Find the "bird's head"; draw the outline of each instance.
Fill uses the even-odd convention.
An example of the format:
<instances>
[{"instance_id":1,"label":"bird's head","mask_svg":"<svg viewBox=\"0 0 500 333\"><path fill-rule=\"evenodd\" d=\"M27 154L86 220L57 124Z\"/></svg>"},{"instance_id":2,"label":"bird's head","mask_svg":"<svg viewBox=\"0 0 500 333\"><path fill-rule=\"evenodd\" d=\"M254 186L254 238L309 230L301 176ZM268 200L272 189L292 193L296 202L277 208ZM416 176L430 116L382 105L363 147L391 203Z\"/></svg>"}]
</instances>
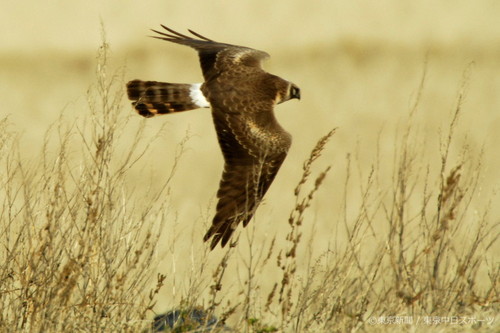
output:
<instances>
[{"instance_id":1,"label":"bird's head","mask_svg":"<svg viewBox=\"0 0 500 333\"><path fill-rule=\"evenodd\" d=\"M296 85L292 83L288 83L287 86L282 88L281 91L282 92L278 91L278 95L277 102L279 104L289 100L295 98L300 100L301 96L300 95L300 88Z\"/></svg>"},{"instance_id":2,"label":"bird's head","mask_svg":"<svg viewBox=\"0 0 500 333\"><path fill-rule=\"evenodd\" d=\"M297 98L299 101L301 97L300 94L300 88L296 85L292 83L291 82L289 89L289 94L288 92L289 98L290 99Z\"/></svg>"}]
</instances>

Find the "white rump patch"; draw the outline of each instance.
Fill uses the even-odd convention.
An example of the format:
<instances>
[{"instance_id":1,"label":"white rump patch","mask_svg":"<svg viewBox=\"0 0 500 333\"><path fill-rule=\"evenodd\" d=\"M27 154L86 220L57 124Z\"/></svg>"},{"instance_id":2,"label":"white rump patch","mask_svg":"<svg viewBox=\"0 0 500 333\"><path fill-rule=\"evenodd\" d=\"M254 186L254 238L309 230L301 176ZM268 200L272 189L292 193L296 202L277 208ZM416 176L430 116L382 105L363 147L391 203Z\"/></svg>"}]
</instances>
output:
<instances>
[{"instance_id":1,"label":"white rump patch","mask_svg":"<svg viewBox=\"0 0 500 333\"><path fill-rule=\"evenodd\" d=\"M206 108L210 107L210 104L205 97L200 89L200 88L202 84L201 83L197 83L195 84L191 84L189 93L192 100L194 104L201 108Z\"/></svg>"}]
</instances>

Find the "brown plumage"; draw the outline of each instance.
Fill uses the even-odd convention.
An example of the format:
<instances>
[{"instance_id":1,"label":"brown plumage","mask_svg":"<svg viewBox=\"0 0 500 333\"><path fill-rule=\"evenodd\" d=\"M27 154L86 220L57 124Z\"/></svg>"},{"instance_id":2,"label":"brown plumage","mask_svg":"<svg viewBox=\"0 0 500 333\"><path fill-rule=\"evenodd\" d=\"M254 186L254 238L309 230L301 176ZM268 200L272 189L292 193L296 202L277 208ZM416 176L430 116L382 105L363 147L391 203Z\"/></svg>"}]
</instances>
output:
<instances>
[{"instance_id":1,"label":"brown plumage","mask_svg":"<svg viewBox=\"0 0 500 333\"><path fill-rule=\"evenodd\" d=\"M300 89L292 83L264 71L261 66L261 62L270 56L265 52L245 47L216 42L190 30L189 31L194 37L187 36L162 25L167 32L153 31L159 34L156 38L192 47L198 51L201 67L205 81L201 84L177 84L135 80L131 81L127 84L128 95L138 113L146 117L204 107L211 107L215 127L225 162L224 169L217 194L218 200L215 216L211 226L205 235L204 241L211 239L211 250L220 242L222 248L226 245L238 224L247 225L276 175L287 154L291 144L291 136L278 123L273 113L274 105L295 98L300 99Z\"/></svg>"},{"instance_id":2,"label":"brown plumage","mask_svg":"<svg viewBox=\"0 0 500 333\"><path fill-rule=\"evenodd\" d=\"M157 114L164 114L195 109L200 107L192 99L190 95L191 84L176 84L151 81L146 81L134 80L127 83L127 90L129 99L137 101L133 104L138 113L145 117L152 117Z\"/></svg>"}]
</instances>

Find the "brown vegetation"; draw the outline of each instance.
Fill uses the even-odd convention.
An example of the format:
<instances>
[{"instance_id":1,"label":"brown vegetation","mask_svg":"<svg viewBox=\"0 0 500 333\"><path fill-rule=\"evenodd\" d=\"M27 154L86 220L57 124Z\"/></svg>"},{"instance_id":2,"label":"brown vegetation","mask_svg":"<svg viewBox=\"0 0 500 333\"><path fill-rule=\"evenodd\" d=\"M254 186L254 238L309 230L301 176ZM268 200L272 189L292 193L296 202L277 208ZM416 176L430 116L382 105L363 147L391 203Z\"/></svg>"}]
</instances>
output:
<instances>
[{"instance_id":1,"label":"brown vegetation","mask_svg":"<svg viewBox=\"0 0 500 333\"><path fill-rule=\"evenodd\" d=\"M430 158L416 120L427 79L425 71L404 125L395 131L392 154L380 148L380 141L370 143L376 159L367 164L361 151L354 151L345 157L345 171L340 170L340 164L326 158L329 145L335 145L335 130L320 138L303 165L302 175L277 207L289 216L288 223L259 214L247 229L241 231L237 246L211 254L194 231L189 245L178 247L175 238L183 232L168 201L175 191L171 186L189 138L179 142L170 170L154 177L163 181L160 185L143 181L133 186L127 180L137 163L148 158L152 141L161 136L145 133L145 122L131 131L129 110L123 111L123 79L120 73L110 75L107 65L107 44L99 49L96 83L88 92L88 116L72 121L61 117L47 132L41 153L30 160L19 151L16 135L6 118L0 121L0 259L0 331L51 332L93 331L105 332L149 330L153 312L165 310L154 305L164 299L171 299L168 304L188 313L193 309L205 309L208 319L214 313L221 322L239 332L331 332L408 330L413 326L419 331L443 330L490 331L497 327L499 268L495 252L498 247L498 216L490 215L494 194L478 200L482 182L483 155L456 136L471 68L465 70L448 124L439 136L438 159ZM341 205L318 208L314 201L320 196L333 198L333 191L341 200ZM197 328L190 322L176 326L175 332L193 332ZM255 229L265 229L269 224L280 226L259 239ZM328 187L328 178L336 178L343 188ZM189 262L190 270L177 270L175 265ZM173 263L165 266L163 251L167 252ZM318 219L322 219L330 229L319 226ZM184 225L201 221L178 221ZM226 329L219 325L211 331Z\"/></svg>"}]
</instances>

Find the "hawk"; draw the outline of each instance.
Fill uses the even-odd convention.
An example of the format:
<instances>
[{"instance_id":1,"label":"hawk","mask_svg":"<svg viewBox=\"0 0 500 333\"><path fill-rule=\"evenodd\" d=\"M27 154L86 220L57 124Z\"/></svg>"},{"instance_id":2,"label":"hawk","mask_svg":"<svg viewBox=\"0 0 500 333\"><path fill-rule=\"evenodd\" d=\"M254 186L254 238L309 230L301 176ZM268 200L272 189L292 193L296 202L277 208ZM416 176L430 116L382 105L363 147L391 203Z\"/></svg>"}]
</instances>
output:
<instances>
[{"instance_id":1,"label":"hawk","mask_svg":"<svg viewBox=\"0 0 500 333\"><path fill-rule=\"evenodd\" d=\"M159 35L152 37L194 48L198 53L204 79L204 83L186 84L134 80L127 83L128 98L133 101L132 105L141 116L149 117L201 108L211 108L216 132L225 163L217 195L218 200L212 224L204 237L204 241L211 239L211 249L215 248L219 242L224 248L238 224L247 225L274 179L287 154L291 144L291 135L280 126L275 117L273 110L275 105L294 98L300 99L300 90L297 85L264 71L261 66L262 61L269 57L268 53L250 48L213 41L191 30L187 30L194 36L188 36L161 25L166 31L151 30Z\"/></svg>"}]
</instances>

